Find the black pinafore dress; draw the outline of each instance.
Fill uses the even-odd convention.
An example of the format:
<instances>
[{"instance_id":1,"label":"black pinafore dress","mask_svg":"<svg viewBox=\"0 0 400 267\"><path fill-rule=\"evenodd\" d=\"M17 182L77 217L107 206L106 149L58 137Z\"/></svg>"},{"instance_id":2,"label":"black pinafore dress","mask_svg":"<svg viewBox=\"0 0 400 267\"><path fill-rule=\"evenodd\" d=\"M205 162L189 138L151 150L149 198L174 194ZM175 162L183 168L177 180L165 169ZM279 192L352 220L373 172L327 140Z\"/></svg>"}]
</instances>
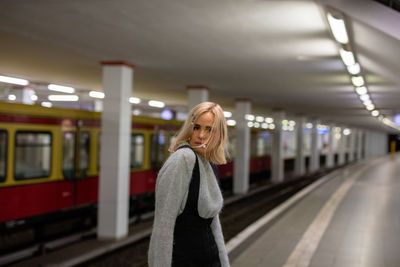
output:
<instances>
[{"instance_id":1,"label":"black pinafore dress","mask_svg":"<svg viewBox=\"0 0 400 267\"><path fill-rule=\"evenodd\" d=\"M211 225L213 218L203 219L198 212L198 201L200 185L200 176L198 160L195 151L196 161L189 187L188 195L184 211L177 217L174 230L174 236L172 262L172 267L219 267L221 266L217 244L216 243L212 232ZM188 146L183 146L182 148L186 147L191 148Z\"/></svg>"}]
</instances>

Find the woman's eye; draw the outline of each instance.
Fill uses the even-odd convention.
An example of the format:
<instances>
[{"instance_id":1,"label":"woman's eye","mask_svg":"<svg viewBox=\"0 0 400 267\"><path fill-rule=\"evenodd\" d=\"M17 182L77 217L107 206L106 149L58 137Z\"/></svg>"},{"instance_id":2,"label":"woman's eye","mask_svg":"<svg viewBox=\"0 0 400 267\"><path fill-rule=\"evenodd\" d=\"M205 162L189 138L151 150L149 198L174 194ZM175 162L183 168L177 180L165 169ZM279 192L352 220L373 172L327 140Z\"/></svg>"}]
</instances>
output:
<instances>
[{"instance_id":1,"label":"woman's eye","mask_svg":"<svg viewBox=\"0 0 400 267\"><path fill-rule=\"evenodd\" d=\"M201 128L197 125L195 125L193 129L195 130L199 130Z\"/></svg>"},{"instance_id":2,"label":"woman's eye","mask_svg":"<svg viewBox=\"0 0 400 267\"><path fill-rule=\"evenodd\" d=\"M208 127L206 128L208 132L211 132L212 128L210 127Z\"/></svg>"}]
</instances>

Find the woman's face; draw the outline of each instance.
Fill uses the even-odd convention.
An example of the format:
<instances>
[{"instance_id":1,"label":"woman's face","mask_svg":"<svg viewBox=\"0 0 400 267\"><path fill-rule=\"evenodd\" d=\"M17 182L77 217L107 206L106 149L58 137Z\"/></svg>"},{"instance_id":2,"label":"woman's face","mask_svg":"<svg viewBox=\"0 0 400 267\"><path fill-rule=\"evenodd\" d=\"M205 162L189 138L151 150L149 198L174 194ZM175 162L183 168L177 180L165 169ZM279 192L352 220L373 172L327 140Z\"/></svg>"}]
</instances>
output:
<instances>
[{"instance_id":1,"label":"woman's face","mask_svg":"<svg viewBox=\"0 0 400 267\"><path fill-rule=\"evenodd\" d=\"M202 114L193 122L193 130L189 143L192 148L199 154L204 156L209 138L211 137L211 133L214 122L215 116L210 112L206 112Z\"/></svg>"}]
</instances>

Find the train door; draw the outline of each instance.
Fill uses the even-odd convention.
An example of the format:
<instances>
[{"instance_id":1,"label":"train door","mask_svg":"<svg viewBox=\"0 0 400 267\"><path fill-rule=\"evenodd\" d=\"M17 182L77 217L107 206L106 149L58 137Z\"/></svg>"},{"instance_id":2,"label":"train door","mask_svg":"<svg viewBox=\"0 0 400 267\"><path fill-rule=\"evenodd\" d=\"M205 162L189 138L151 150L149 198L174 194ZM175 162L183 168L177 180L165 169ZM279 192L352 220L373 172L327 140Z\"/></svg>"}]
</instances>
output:
<instances>
[{"instance_id":1,"label":"train door","mask_svg":"<svg viewBox=\"0 0 400 267\"><path fill-rule=\"evenodd\" d=\"M153 171L158 172L158 171L162 166L167 157L167 135L165 131L161 130L153 133L151 136L150 160L151 168Z\"/></svg>"},{"instance_id":2,"label":"train door","mask_svg":"<svg viewBox=\"0 0 400 267\"><path fill-rule=\"evenodd\" d=\"M79 205L97 202L97 191L98 181L97 177L91 176L88 175L90 165L91 135L89 130L78 127L76 128L63 131L63 141L62 164L62 170L64 179L74 184L74 205Z\"/></svg>"},{"instance_id":3,"label":"train door","mask_svg":"<svg viewBox=\"0 0 400 267\"><path fill-rule=\"evenodd\" d=\"M7 162L7 150L8 140L8 136L6 131L0 129L0 183L1 183L5 182L6 178Z\"/></svg>"}]
</instances>

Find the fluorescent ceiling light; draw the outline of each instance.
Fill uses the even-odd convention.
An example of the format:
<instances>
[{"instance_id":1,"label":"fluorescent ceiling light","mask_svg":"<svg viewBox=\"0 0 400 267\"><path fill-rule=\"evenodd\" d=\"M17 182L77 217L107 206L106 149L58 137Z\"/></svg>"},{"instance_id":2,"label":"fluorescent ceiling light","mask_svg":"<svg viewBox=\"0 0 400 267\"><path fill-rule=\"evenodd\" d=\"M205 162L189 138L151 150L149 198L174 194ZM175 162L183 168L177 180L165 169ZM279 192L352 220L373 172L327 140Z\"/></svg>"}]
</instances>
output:
<instances>
[{"instance_id":1,"label":"fluorescent ceiling light","mask_svg":"<svg viewBox=\"0 0 400 267\"><path fill-rule=\"evenodd\" d=\"M272 119L274 118L268 117L266 119L265 117L265 122L268 123L273 123L274 120Z\"/></svg>"},{"instance_id":2,"label":"fluorescent ceiling light","mask_svg":"<svg viewBox=\"0 0 400 267\"><path fill-rule=\"evenodd\" d=\"M37 101L38 100L38 96L36 95L31 95L30 97L32 101Z\"/></svg>"},{"instance_id":3,"label":"fluorescent ceiling light","mask_svg":"<svg viewBox=\"0 0 400 267\"><path fill-rule=\"evenodd\" d=\"M356 87L360 87L364 86L364 80L362 76L353 76L351 79L354 86Z\"/></svg>"},{"instance_id":4,"label":"fluorescent ceiling light","mask_svg":"<svg viewBox=\"0 0 400 267\"><path fill-rule=\"evenodd\" d=\"M80 98L76 95L49 95L48 98L50 101L78 101L79 99Z\"/></svg>"},{"instance_id":5,"label":"fluorescent ceiling light","mask_svg":"<svg viewBox=\"0 0 400 267\"><path fill-rule=\"evenodd\" d=\"M132 114L137 116L141 114L141 111L138 109L134 109L132 112Z\"/></svg>"},{"instance_id":6,"label":"fluorescent ceiling light","mask_svg":"<svg viewBox=\"0 0 400 267\"><path fill-rule=\"evenodd\" d=\"M139 104L141 101L141 99L136 97L130 97L129 100L130 103L133 104Z\"/></svg>"},{"instance_id":7,"label":"fluorescent ceiling light","mask_svg":"<svg viewBox=\"0 0 400 267\"><path fill-rule=\"evenodd\" d=\"M313 124L311 123L306 123L306 128L308 129L312 129L313 128Z\"/></svg>"},{"instance_id":8,"label":"fluorescent ceiling light","mask_svg":"<svg viewBox=\"0 0 400 267\"><path fill-rule=\"evenodd\" d=\"M49 84L48 87L49 90L60 92L67 93L74 93L75 91L76 90L72 87L64 86L53 84Z\"/></svg>"},{"instance_id":9,"label":"fluorescent ceiling light","mask_svg":"<svg viewBox=\"0 0 400 267\"><path fill-rule=\"evenodd\" d=\"M254 123L252 121L248 121L250 122L247 122L247 126L250 128L254 126Z\"/></svg>"},{"instance_id":10,"label":"fluorescent ceiling light","mask_svg":"<svg viewBox=\"0 0 400 267\"><path fill-rule=\"evenodd\" d=\"M16 95L12 94L8 95L8 100L13 101L17 100L16 99Z\"/></svg>"},{"instance_id":11,"label":"fluorescent ceiling light","mask_svg":"<svg viewBox=\"0 0 400 267\"><path fill-rule=\"evenodd\" d=\"M372 116L377 117L379 115L379 111L378 110L374 110L371 112Z\"/></svg>"},{"instance_id":12,"label":"fluorescent ceiling light","mask_svg":"<svg viewBox=\"0 0 400 267\"><path fill-rule=\"evenodd\" d=\"M369 98L368 100L366 100L362 101L365 106L367 106L373 103L372 102Z\"/></svg>"},{"instance_id":13,"label":"fluorescent ceiling light","mask_svg":"<svg viewBox=\"0 0 400 267\"><path fill-rule=\"evenodd\" d=\"M334 17L329 13L328 12L327 16L329 24L331 28L333 34L335 38L338 42L343 44L347 44L349 40L348 37L345 24L343 20Z\"/></svg>"},{"instance_id":14,"label":"fluorescent ceiling light","mask_svg":"<svg viewBox=\"0 0 400 267\"><path fill-rule=\"evenodd\" d=\"M0 76L0 82L8 83L13 84L20 85L24 86L29 84L29 81L28 81L24 79L16 78L5 76Z\"/></svg>"},{"instance_id":15,"label":"fluorescent ceiling light","mask_svg":"<svg viewBox=\"0 0 400 267\"><path fill-rule=\"evenodd\" d=\"M360 95L368 94L366 93L368 92L366 87L364 86L360 87L358 87L355 89L357 94Z\"/></svg>"},{"instance_id":16,"label":"fluorescent ceiling light","mask_svg":"<svg viewBox=\"0 0 400 267\"><path fill-rule=\"evenodd\" d=\"M264 117L260 116L256 116L256 118L255 118L257 122L261 122L260 123L264 121Z\"/></svg>"},{"instance_id":17,"label":"fluorescent ceiling light","mask_svg":"<svg viewBox=\"0 0 400 267\"><path fill-rule=\"evenodd\" d=\"M149 106L154 107L161 108L165 107L165 103L160 101L152 100L151 99L148 103Z\"/></svg>"},{"instance_id":18,"label":"fluorescent ceiling light","mask_svg":"<svg viewBox=\"0 0 400 267\"><path fill-rule=\"evenodd\" d=\"M366 105L366 109L370 111L375 109L375 106L372 104L368 104L370 105Z\"/></svg>"},{"instance_id":19,"label":"fluorescent ceiling light","mask_svg":"<svg viewBox=\"0 0 400 267\"><path fill-rule=\"evenodd\" d=\"M95 91L90 91L89 94L90 97L102 99L106 96L105 95L103 92Z\"/></svg>"},{"instance_id":20,"label":"fluorescent ceiling light","mask_svg":"<svg viewBox=\"0 0 400 267\"><path fill-rule=\"evenodd\" d=\"M236 121L234 120L227 120L227 125L230 126L235 126L236 125Z\"/></svg>"},{"instance_id":21,"label":"fluorescent ceiling light","mask_svg":"<svg viewBox=\"0 0 400 267\"><path fill-rule=\"evenodd\" d=\"M369 100L370 100L370 96L367 94L362 95L360 97L361 101L364 101L362 102Z\"/></svg>"},{"instance_id":22,"label":"fluorescent ceiling light","mask_svg":"<svg viewBox=\"0 0 400 267\"><path fill-rule=\"evenodd\" d=\"M343 134L346 135L350 135L351 131L350 129L346 128L343 130Z\"/></svg>"},{"instance_id":23,"label":"fluorescent ceiling light","mask_svg":"<svg viewBox=\"0 0 400 267\"><path fill-rule=\"evenodd\" d=\"M354 64L349 66L347 66L347 68L348 72L353 75L356 75L360 73L361 69L359 64L357 63Z\"/></svg>"},{"instance_id":24,"label":"fluorescent ceiling light","mask_svg":"<svg viewBox=\"0 0 400 267\"><path fill-rule=\"evenodd\" d=\"M246 120L253 121L255 118L255 116L251 114L246 114L245 117Z\"/></svg>"},{"instance_id":25,"label":"fluorescent ceiling light","mask_svg":"<svg viewBox=\"0 0 400 267\"><path fill-rule=\"evenodd\" d=\"M261 126L263 129L267 129L268 127L268 123L262 123Z\"/></svg>"},{"instance_id":26,"label":"fluorescent ceiling light","mask_svg":"<svg viewBox=\"0 0 400 267\"><path fill-rule=\"evenodd\" d=\"M52 108L52 103L50 102L43 102L42 101L41 106L50 108L51 106Z\"/></svg>"},{"instance_id":27,"label":"fluorescent ceiling light","mask_svg":"<svg viewBox=\"0 0 400 267\"><path fill-rule=\"evenodd\" d=\"M270 124L269 127L269 129L273 130L274 128L275 130L275 125L274 124Z\"/></svg>"},{"instance_id":28,"label":"fluorescent ceiling light","mask_svg":"<svg viewBox=\"0 0 400 267\"><path fill-rule=\"evenodd\" d=\"M223 113L225 118L228 118L232 117L232 113L228 111L224 111Z\"/></svg>"},{"instance_id":29,"label":"fluorescent ceiling light","mask_svg":"<svg viewBox=\"0 0 400 267\"><path fill-rule=\"evenodd\" d=\"M340 55L342 59L342 60L346 66L350 66L355 64L355 61L353 53L351 51L347 51L341 48L340 51Z\"/></svg>"}]
</instances>

